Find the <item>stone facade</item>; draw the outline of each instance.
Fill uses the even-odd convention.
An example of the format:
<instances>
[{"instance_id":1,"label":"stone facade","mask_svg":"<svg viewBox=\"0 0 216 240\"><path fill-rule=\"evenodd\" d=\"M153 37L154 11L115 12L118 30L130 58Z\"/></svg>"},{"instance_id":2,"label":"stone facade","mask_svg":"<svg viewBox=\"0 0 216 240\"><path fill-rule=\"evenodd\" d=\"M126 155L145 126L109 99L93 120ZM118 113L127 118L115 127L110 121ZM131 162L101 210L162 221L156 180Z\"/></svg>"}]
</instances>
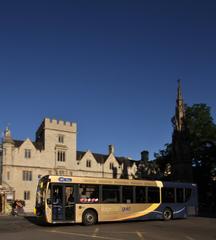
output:
<instances>
[{"instance_id":1,"label":"stone facade","mask_svg":"<svg viewBox=\"0 0 216 240\"><path fill-rule=\"evenodd\" d=\"M0 174L1 183L4 188L11 189L14 195L14 199L25 200L25 212L32 212L34 207L35 201L36 187L41 176L49 174L56 175L83 176L113 178L136 178L137 166L138 161L130 160L124 157L116 157L114 154L114 146L110 144L107 155L94 153L89 150L85 152L77 151L77 146L76 142L77 134L77 127L75 123L53 120L45 118L36 133L36 140L34 141L27 139L23 141L19 140L14 140L9 129L6 129L2 145L2 157L0 162L1 166L1 176Z\"/></svg>"}]
</instances>

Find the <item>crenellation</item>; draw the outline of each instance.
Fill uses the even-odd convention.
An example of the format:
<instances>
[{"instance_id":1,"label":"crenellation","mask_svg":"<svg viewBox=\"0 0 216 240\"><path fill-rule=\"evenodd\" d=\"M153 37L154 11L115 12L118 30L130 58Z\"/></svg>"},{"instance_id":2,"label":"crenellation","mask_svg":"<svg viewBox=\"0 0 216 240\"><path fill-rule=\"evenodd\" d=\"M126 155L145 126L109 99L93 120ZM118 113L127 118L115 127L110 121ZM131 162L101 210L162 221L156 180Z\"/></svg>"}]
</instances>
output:
<instances>
[{"instance_id":1,"label":"crenellation","mask_svg":"<svg viewBox=\"0 0 216 240\"><path fill-rule=\"evenodd\" d=\"M67 121L53 119L45 118L43 128L46 129L50 129L60 131L72 132L76 132L77 130L76 123L71 122Z\"/></svg>"},{"instance_id":2,"label":"crenellation","mask_svg":"<svg viewBox=\"0 0 216 240\"><path fill-rule=\"evenodd\" d=\"M56 119L52 119L48 122L55 124L59 123L58 122Z\"/></svg>"},{"instance_id":3,"label":"crenellation","mask_svg":"<svg viewBox=\"0 0 216 240\"><path fill-rule=\"evenodd\" d=\"M67 126L71 126L71 123L68 121L66 121L65 124Z\"/></svg>"},{"instance_id":4,"label":"crenellation","mask_svg":"<svg viewBox=\"0 0 216 240\"><path fill-rule=\"evenodd\" d=\"M65 125L65 122L63 120L59 120L58 123L60 125Z\"/></svg>"}]
</instances>

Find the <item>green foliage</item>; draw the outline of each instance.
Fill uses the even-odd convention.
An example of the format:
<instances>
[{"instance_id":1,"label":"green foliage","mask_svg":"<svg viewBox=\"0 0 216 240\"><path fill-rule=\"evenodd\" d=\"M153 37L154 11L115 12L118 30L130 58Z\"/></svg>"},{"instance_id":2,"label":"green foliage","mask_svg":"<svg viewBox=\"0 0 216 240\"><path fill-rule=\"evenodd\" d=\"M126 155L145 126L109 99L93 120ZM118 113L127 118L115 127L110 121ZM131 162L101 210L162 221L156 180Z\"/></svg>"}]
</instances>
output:
<instances>
[{"instance_id":1,"label":"green foliage","mask_svg":"<svg viewBox=\"0 0 216 240\"><path fill-rule=\"evenodd\" d=\"M214 124L212 116L211 117L210 107L205 104L194 104L192 107L186 106L186 123L189 130L189 138L193 151L196 151L200 146L203 142L210 141L216 141L216 125Z\"/></svg>"},{"instance_id":2,"label":"green foliage","mask_svg":"<svg viewBox=\"0 0 216 240\"><path fill-rule=\"evenodd\" d=\"M194 172L194 177L197 182L201 180L202 181L211 182L215 174L214 167L216 163L216 126L211 115L210 107L205 104L195 104L191 107L186 106L186 120L187 126L189 130L189 138L191 154L193 166L195 167Z\"/></svg>"},{"instance_id":3,"label":"green foliage","mask_svg":"<svg viewBox=\"0 0 216 240\"><path fill-rule=\"evenodd\" d=\"M171 173L170 170L170 166L172 154L172 144L168 144L168 143L164 145L165 149L161 150L157 153L154 154L155 160L156 158L156 162L160 169L161 175L163 175L166 180L170 180L169 179Z\"/></svg>"}]
</instances>

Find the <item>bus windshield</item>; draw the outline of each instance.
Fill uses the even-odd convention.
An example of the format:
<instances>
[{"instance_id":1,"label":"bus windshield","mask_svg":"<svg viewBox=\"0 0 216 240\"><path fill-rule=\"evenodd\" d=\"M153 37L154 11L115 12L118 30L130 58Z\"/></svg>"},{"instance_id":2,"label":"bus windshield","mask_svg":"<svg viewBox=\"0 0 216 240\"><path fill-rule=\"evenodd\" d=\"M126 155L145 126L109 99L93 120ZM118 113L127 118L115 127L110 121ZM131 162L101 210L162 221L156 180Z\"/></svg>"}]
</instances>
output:
<instances>
[{"instance_id":1,"label":"bus windshield","mask_svg":"<svg viewBox=\"0 0 216 240\"><path fill-rule=\"evenodd\" d=\"M45 177L41 179L38 184L36 195L36 205L37 209L38 207L42 207L45 206L46 192L47 185L48 181L48 178L45 178Z\"/></svg>"}]
</instances>

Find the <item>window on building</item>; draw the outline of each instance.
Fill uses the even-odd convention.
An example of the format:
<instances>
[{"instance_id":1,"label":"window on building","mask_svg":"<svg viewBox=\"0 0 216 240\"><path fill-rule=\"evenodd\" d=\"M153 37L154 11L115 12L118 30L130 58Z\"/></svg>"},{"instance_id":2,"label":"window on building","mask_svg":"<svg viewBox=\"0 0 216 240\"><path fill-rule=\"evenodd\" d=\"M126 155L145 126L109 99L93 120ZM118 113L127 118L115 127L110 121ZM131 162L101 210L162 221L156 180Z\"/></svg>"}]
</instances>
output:
<instances>
[{"instance_id":1,"label":"window on building","mask_svg":"<svg viewBox=\"0 0 216 240\"><path fill-rule=\"evenodd\" d=\"M31 159L31 150L29 149L25 149L25 158L29 159L30 157Z\"/></svg>"},{"instance_id":2,"label":"window on building","mask_svg":"<svg viewBox=\"0 0 216 240\"><path fill-rule=\"evenodd\" d=\"M58 142L60 143L64 143L64 135L59 135L58 138Z\"/></svg>"},{"instance_id":3,"label":"window on building","mask_svg":"<svg viewBox=\"0 0 216 240\"><path fill-rule=\"evenodd\" d=\"M122 189L122 199L123 203L133 203L133 187L131 186L123 186Z\"/></svg>"},{"instance_id":4,"label":"window on building","mask_svg":"<svg viewBox=\"0 0 216 240\"><path fill-rule=\"evenodd\" d=\"M23 181L32 181L32 171L23 171Z\"/></svg>"},{"instance_id":5,"label":"window on building","mask_svg":"<svg viewBox=\"0 0 216 240\"><path fill-rule=\"evenodd\" d=\"M89 167L90 169L91 165L91 160L87 160L86 163L86 167Z\"/></svg>"},{"instance_id":6,"label":"window on building","mask_svg":"<svg viewBox=\"0 0 216 240\"><path fill-rule=\"evenodd\" d=\"M65 151L59 150L57 153L57 161L64 162L65 162L66 158L66 154Z\"/></svg>"},{"instance_id":7,"label":"window on building","mask_svg":"<svg viewBox=\"0 0 216 240\"><path fill-rule=\"evenodd\" d=\"M10 180L10 173L11 172L7 171L7 180Z\"/></svg>"},{"instance_id":8,"label":"window on building","mask_svg":"<svg viewBox=\"0 0 216 240\"><path fill-rule=\"evenodd\" d=\"M103 185L102 188L103 189L102 192L102 201L105 203L119 203L120 201L120 188L119 186L111 185Z\"/></svg>"},{"instance_id":9,"label":"window on building","mask_svg":"<svg viewBox=\"0 0 216 240\"><path fill-rule=\"evenodd\" d=\"M24 200L30 200L30 191L24 191Z\"/></svg>"},{"instance_id":10,"label":"window on building","mask_svg":"<svg viewBox=\"0 0 216 240\"><path fill-rule=\"evenodd\" d=\"M61 176L65 175L65 171L63 170L59 170L58 175L63 175Z\"/></svg>"},{"instance_id":11,"label":"window on building","mask_svg":"<svg viewBox=\"0 0 216 240\"><path fill-rule=\"evenodd\" d=\"M114 166L114 164L112 163L110 163L110 170L113 170Z\"/></svg>"}]
</instances>

